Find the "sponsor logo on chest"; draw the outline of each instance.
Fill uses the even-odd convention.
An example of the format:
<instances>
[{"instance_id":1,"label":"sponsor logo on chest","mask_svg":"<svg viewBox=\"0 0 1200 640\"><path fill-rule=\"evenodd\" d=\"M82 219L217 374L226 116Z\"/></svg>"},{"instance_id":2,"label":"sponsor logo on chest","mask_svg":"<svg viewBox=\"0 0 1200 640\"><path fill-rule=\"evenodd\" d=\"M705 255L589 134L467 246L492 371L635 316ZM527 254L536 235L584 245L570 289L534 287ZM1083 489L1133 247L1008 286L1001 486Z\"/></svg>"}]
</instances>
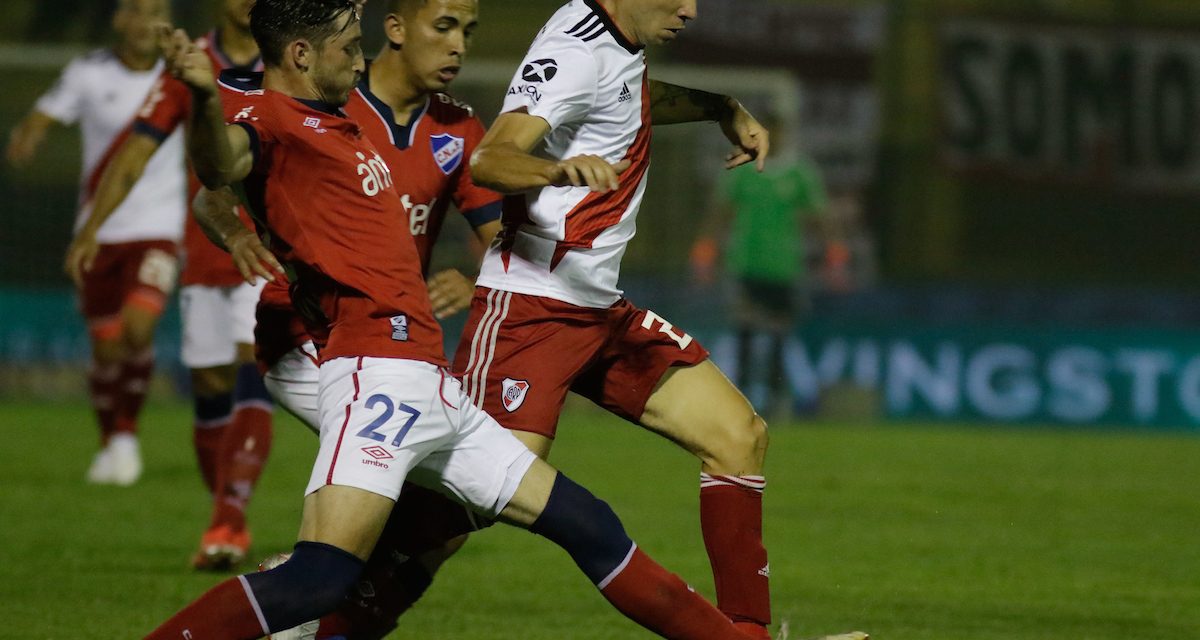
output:
<instances>
[{"instance_id":1,"label":"sponsor logo on chest","mask_svg":"<svg viewBox=\"0 0 1200 640\"><path fill-rule=\"evenodd\" d=\"M380 155L376 152L370 159L361 151L354 154L359 161L356 169L357 175L362 178L361 185L364 194L371 197L378 195L381 191L392 186L393 182L389 167Z\"/></svg>"}]
</instances>

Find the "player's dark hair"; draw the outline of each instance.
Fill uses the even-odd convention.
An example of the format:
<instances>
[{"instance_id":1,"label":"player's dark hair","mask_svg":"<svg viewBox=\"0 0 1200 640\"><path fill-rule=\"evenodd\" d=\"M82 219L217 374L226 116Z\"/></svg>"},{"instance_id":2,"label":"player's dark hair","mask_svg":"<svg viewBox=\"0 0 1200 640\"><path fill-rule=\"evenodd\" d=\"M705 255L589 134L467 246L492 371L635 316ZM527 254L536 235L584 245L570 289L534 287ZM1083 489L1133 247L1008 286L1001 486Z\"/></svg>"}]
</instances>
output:
<instances>
[{"instance_id":1,"label":"player's dark hair","mask_svg":"<svg viewBox=\"0 0 1200 640\"><path fill-rule=\"evenodd\" d=\"M251 32L259 47L264 63L270 66L278 66L282 64L284 50L289 43L299 39L318 45L341 32L336 21L344 12L356 12L353 0L257 0L250 11L250 24Z\"/></svg>"}]
</instances>

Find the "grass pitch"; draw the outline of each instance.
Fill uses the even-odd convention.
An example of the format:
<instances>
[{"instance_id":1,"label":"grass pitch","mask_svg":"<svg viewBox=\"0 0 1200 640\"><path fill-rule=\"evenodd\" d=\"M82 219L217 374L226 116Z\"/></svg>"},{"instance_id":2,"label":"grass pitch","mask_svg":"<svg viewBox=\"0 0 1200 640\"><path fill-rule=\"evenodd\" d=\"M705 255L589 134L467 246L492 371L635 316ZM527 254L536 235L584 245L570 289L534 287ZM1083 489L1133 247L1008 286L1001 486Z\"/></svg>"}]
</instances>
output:
<instances>
[{"instance_id":1,"label":"grass pitch","mask_svg":"<svg viewBox=\"0 0 1200 640\"><path fill-rule=\"evenodd\" d=\"M1116 640L1200 637L1200 438L1188 435L818 422L773 426L765 520L777 619L789 619L793 638L853 629L868 630L876 640ZM207 521L208 503L191 456L189 408L181 405L150 406L143 421L143 445L148 470L140 484L128 489L88 486L81 481L96 443L91 417L84 404L42 405L5 401L0 413L0 638L62 640L138 638L224 576L191 572L187 562ZM610 609L563 553L544 540L504 526L477 535L447 568L393 637L431 639L599 639L649 637ZM697 466L684 453L605 414L577 406L567 416L552 461L613 504L641 546L711 598L711 581L697 523ZM280 418L270 462L250 511L256 558L290 547L298 522L300 501L316 440L289 418Z\"/></svg>"}]
</instances>

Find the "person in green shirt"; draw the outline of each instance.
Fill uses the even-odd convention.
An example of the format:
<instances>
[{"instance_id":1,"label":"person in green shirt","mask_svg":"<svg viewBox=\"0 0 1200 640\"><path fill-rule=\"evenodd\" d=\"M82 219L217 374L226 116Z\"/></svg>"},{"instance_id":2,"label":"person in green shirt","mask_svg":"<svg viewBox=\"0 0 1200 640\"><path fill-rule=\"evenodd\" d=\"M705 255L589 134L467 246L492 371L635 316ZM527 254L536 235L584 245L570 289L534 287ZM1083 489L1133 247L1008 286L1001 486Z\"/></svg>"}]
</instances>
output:
<instances>
[{"instance_id":1,"label":"person in green shirt","mask_svg":"<svg viewBox=\"0 0 1200 640\"><path fill-rule=\"evenodd\" d=\"M726 270L736 283L738 294L732 316L737 330L737 386L745 391L760 412L781 413L790 411L784 368L784 344L810 303L803 293L808 276L805 264L805 229L808 217L824 216L827 209L827 198L819 168L809 159L794 151L783 151L760 173L753 167L741 167L726 174L719 184L706 231L692 248L692 265L700 281L712 283L722 250Z\"/></svg>"}]
</instances>

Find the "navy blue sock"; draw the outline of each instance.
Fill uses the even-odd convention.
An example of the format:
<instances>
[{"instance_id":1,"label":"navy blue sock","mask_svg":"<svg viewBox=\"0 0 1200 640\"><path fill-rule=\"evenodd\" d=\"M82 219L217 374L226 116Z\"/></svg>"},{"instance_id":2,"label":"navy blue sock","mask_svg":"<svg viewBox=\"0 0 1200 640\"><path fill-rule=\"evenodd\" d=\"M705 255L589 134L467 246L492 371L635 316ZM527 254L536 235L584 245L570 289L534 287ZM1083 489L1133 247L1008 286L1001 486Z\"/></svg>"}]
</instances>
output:
<instances>
[{"instance_id":1,"label":"navy blue sock","mask_svg":"<svg viewBox=\"0 0 1200 640\"><path fill-rule=\"evenodd\" d=\"M563 548L594 584L599 584L623 563L633 546L619 519L606 502L597 498L586 489L559 472L545 508L529 530L545 537Z\"/></svg>"},{"instance_id":2,"label":"navy blue sock","mask_svg":"<svg viewBox=\"0 0 1200 640\"><path fill-rule=\"evenodd\" d=\"M239 405L248 402L264 403L267 409L273 405L272 399L259 372L256 363L243 363L237 369L233 394L234 404Z\"/></svg>"},{"instance_id":3,"label":"navy blue sock","mask_svg":"<svg viewBox=\"0 0 1200 640\"><path fill-rule=\"evenodd\" d=\"M285 630L325 615L338 607L361 573L364 562L350 553L330 545L312 542L298 542L288 561L268 571L244 575L252 591L258 607L271 632Z\"/></svg>"}]
</instances>

